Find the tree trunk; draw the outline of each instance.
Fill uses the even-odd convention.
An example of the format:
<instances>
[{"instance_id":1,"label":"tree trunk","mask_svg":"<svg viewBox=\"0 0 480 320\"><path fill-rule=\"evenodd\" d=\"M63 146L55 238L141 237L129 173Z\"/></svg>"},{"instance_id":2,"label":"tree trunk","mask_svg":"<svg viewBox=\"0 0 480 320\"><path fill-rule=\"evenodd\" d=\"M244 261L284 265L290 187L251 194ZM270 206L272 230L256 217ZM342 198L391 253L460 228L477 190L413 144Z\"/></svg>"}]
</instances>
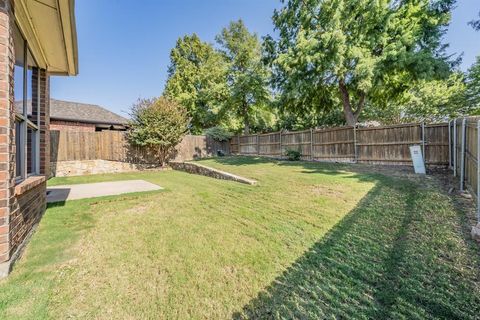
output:
<instances>
[{"instance_id":1,"label":"tree trunk","mask_svg":"<svg viewBox=\"0 0 480 320\"><path fill-rule=\"evenodd\" d=\"M355 126L357 124L359 116L364 106L365 102L365 93L361 92L359 98L357 106L355 110L353 110L351 102L349 93L345 83L342 78L339 82L339 87L345 118L347 125L351 126Z\"/></svg>"}]
</instances>

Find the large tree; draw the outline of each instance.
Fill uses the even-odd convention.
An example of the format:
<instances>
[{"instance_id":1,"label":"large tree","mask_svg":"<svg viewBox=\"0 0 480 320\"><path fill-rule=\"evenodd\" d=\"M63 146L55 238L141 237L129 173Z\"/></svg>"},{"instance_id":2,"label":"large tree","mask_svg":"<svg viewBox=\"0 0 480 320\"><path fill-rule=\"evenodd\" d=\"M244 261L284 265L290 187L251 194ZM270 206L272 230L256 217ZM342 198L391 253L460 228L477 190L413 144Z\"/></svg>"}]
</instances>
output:
<instances>
[{"instance_id":1,"label":"large tree","mask_svg":"<svg viewBox=\"0 0 480 320\"><path fill-rule=\"evenodd\" d=\"M314 109L318 110L333 109L339 98L347 124L352 125L356 123L366 103L388 99L407 90L410 84L420 79L427 79L447 75L452 63L445 54L441 39L450 20L450 12L455 0L376 0L282 0L285 6L274 13L274 23L279 33L279 40L266 39L266 48L270 49L272 65L275 72L274 80L286 105L298 112Z\"/></svg>"},{"instance_id":2,"label":"large tree","mask_svg":"<svg viewBox=\"0 0 480 320\"><path fill-rule=\"evenodd\" d=\"M464 74L460 72L453 72L447 79L435 80L422 80L418 82L394 101L390 101L388 107L380 108L379 106L367 105L364 112L364 119L375 120L385 124L391 124L411 122L436 122L445 121L446 119L469 115L473 112L471 105L466 102L466 87Z\"/></svg>"},{"instance_id":3,"label":"large tree","mask_svg":"<svg viewBox=\"0 0 480 320\"><path fill-rule=\"evenodd\" d=\"M473 111L471 112L475 114L480 114L480 56L477 56L476 60L473 65L469 69L467 75L467 98L468 104Z\"/></svg>"},{"instance_id":4,"label":"large tree","mask_svg":"<svg viewBox=\"0 0 480 320\"><path fill-rule=\"evenodd\" d=\"M212 45L201 41L197 34L192 34L178 39L175 47L171 50L170 57L171 62L168 71L168 78L164 93L165 96L178 102L186 108L190 117L190 131L194 133L201 133L203 129L217 125L221 118L223 105L228 93L227 86L227 77L228 65L224 57L215 50Z\"/></svg>"},{"instance_id":5,"label":"large tree","mask_svg":"<svg viewBox=\"0 0 480 320\"><path fill-rule=\"evenodd\" d=\"M227 111L231 112L242 119L243 125L244 133L248 134L251 128L252 122L261 123L264 119L269 98L268 81L269 73L262 61L262 47L257 35L249 32L242 20L231 22L229 26L223 29L216 39L220 47L221 52L229 64L228 78L227 82L229 90L229 96L226 102Z\"/></svg>"}]
</instances>

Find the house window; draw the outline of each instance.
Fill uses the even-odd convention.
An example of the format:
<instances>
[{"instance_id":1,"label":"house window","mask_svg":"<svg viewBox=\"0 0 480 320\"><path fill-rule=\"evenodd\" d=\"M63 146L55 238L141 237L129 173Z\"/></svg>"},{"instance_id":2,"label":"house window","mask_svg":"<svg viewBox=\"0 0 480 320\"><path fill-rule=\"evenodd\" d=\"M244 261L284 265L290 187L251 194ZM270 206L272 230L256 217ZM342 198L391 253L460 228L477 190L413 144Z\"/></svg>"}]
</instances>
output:
<instances>
[{"instance_id":1,"label":"house window","mask_svg":"<svg viewBox=\"0 0 480 320\"><path fill-rule=\"evenodd\" d=\"M22 36L17 26L15 26L14 37L15 58L14 77L14 101L16 113L15 118L16 165L16 176L17 180L22 180L30 175L39 174L39 109L39 83L38 76L34 76L37 71L37 66L32 56L27 43Z\"/></svg>"}]
</instances>

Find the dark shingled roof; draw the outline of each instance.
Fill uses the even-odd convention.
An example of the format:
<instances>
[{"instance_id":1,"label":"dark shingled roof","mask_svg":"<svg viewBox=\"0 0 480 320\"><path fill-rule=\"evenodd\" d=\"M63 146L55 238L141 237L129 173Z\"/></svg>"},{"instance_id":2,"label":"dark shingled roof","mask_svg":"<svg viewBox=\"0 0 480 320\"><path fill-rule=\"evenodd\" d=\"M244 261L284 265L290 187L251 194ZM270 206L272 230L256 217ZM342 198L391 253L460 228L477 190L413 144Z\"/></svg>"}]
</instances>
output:
<instances>
[{"instance_id":1,"label":"dark shingled roof","mask_svg":"<svg viewBox=\"0 0 480 320\"><path fill-rule=\"evenodd\" d=\"M50 118L60 120L70 120L82 122L89 122L107 124L127 124L129 120L97 105L80 103L50 99Z\"/></svg>"},{"instance_id":2,"label":"dark shingled roof","mask_svg":"<svg viewBox=\"0 0 480 320\"><path fill-rule=\"evenodd\" d=\"M125 118L97 105L50 99L50 118L56 120L73 121L89 123L106 124L114 124L123 125L128 124L128 120ZM17 110L21 110L21 106L16 102ZM30 110L31 106L30 103L28 103Z\"/></svg>"}]
</instances>

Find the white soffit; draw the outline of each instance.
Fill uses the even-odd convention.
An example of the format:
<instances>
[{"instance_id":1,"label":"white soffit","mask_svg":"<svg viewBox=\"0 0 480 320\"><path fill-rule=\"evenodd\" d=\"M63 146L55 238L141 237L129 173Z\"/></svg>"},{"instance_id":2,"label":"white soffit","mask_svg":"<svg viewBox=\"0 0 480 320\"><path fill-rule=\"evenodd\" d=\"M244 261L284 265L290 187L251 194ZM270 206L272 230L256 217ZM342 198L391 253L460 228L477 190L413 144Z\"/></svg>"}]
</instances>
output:
<instances>
[{"instance_id":1,"label":"white soffit","mask_svg":"<svg viewBox=\"0 0 480 320\"><path fill-rule=\"evenodd\" d=\"M40 67L45 68L52 74L63 75L74 75L78 74L78 59L76 29L74 11L74 0L16 0L14 11L18 26L28 41L31 51Z\"/></svg>"}]
</instances>

